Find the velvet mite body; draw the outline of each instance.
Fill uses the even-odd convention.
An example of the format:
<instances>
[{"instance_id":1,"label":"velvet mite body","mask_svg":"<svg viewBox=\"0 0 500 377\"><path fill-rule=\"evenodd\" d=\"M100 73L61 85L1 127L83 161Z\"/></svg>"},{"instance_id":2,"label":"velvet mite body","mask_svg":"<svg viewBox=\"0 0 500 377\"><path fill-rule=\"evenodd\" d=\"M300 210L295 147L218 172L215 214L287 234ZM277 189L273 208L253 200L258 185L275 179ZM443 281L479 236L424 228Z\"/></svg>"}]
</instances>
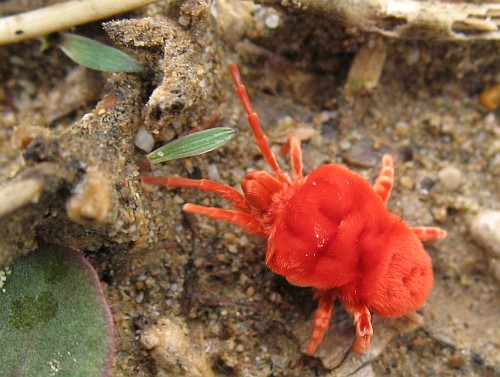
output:
<instances>
[{"instance_id":1,"label":"velvet mite body","mask_svg":"<svg viewBox=\"0 0 500 377\"><path fill-rule=\"evenodd\" d=\"M272 271L285 277L291 284L313 288L318 302L311 340L306 352L311 356L322 340L331 319L335 299L338 298L345 308L354 317L355 337L353 349L358 354L368 349L373 331L371 323L371 312L383 317L399 317L416 310L426 301L433 284L432 262L421 241L444 239L447 232L437 227L410 227L385 207L393 185L393 158L389 155L383 155L381 170L373 186L358 174L339 164L324 165L304 177L300 139L292 136L284 147L283 152L290 155L292 171L290 176L281 170L263 132L257 115L253 110L236 65L231 64L230 69L238 96L245 110L257 144L267 162L273 171L273 175L263 171L251 171L242 182L243 195L234 188L206 179L196 180L178 177L144 177L145 183L175 187L187 187L217 194L231 202L233 209L226 209L185 204L184 211L200 214L238 225L251 233L263 235L267 240L266 263Z\"/></svg>"}]
</instances>

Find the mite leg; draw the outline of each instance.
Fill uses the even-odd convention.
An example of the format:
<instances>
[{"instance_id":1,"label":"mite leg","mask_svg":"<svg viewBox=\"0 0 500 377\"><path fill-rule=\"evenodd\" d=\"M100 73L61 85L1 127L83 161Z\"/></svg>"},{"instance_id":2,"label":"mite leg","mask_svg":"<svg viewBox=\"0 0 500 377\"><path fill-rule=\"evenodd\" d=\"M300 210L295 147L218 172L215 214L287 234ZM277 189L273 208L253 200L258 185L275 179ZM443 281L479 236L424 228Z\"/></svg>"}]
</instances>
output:
<instances>
[{"instance_id":1,"label":"mite leg","mask_svg":"<svg viewBox=\"0 0 500 377\"><path fill-rule=\"evenodd\" d=\"M364 306L359 308L355 309L354 314L354 324L356 327L356 336L353 347L353 351L357 354L361 354L369 348L371 336L373 335L373 329L371 323L371 315L368 309Z\"/></svg>"},{"instance_id":2,"label":"mite leg","mask_svg":"<svg viewBox=\"0 0 500 377\"><path fill-rule=\"evenodd\" d=\"M434 240L440 240L446 238L447 234L448 233L444 230L440 228L436 227L427 227L422 226L418 227L412 227L410 228L417 236L421 241Z\"/></svg>"},{"instance_id":3,"label":"mite leg","mask_svg":"<svg viewBox=\"0 0 500 377\"><path fill-rule=\"evenodd\" d=\"M393 185L394 180L394 176L393 159L391 155L385 154L382 158L382 166L378 176L373 187L374 191L382 198L382 200L386 203L390 195Z\"/></svg>"},{"instance_id":4,"label":"mite leg","mask_svg":"<svg viewBox=\"0 0 500 377\"><path fill-rule=\"evenodd\" d=\"M291 163L292 167L292 179L295 184L303 178L303 173L302 152L300 139L294 136L292 136L288 139L287 143L283 145L282 154L286 155L290 154Z\"/></svg>"},{"instance_id":5,"label":"mite leg","mask_svg":"<svg viewBox=\"0 0 500 377\"><path fill-rule=\"evenodd\" d=\"M228 210L220 208L208 207L188 203L183 206L183 211L205 215L215 220L222 220L239 226L251 233L258 234L264 234L264 227L256 216L235 210Z\"/></svg>"},{"instance_id":6,"label":"mite leg","mask_svg":"<svg viewBox=\"0 0 500 377\"><path fill-rule=\"evenodd\" d=\"M245 87L242 83L240 72L236 64L230 64L229 67L233 80L236 86L236 91L242 105L247 115L248 122L253 131L256 142L265 159L274 172L276 177L282 182L286 182L291 183L289 178L280 168L274 155L269 146L267 139L262 130L257 114L253 109Z\"/></svg>"},{"instance_id":7,"label":"mite leg","mask_svg":"<svg viewBox=\"0 0 500 377\"><path fill-rule=\"evenodd\" d=\"M316 295L320 297L319 303L317 308L315 312L314 325L310 343L306 351L308 355L313 355L317 347L323 339L324 335L328 328L331 320L334 303L334 296L332 291L318 291Z\"/></svg>"},{"instance_id":8,"label":"mite leg","mask_svg":"<svg viewBox=\"0 0 500 377\"><path fill-rule=\"evenodd\" d=\"M201 191L214 193L231 202L232 202L234 207L244 211L249 211L250 208L244 196L235 189L231 187L212 181L204 179L198 180L179 177L171 177L143 176L143 182L152 185L159 186L180 187L195 188Z\"/></svg>"}]
</instances>

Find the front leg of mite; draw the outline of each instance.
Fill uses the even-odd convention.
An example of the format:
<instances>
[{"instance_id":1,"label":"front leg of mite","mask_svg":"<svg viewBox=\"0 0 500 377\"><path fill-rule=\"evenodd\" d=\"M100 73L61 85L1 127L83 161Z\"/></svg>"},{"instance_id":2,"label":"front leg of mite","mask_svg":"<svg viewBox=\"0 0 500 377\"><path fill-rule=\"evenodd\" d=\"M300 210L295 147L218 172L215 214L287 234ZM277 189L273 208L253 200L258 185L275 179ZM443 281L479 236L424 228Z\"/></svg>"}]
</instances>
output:
<instances>
[{"instance_id":1,"label":"front leg of mite","mask_svg":"<svg viewBox=\"0 0 500 377\"><path fill-rule=\"evenodd\" d=\"M265 234L265 229L259 217L254 215L235 210L230 210L214 207L209 207L188 203L183 206L183 211L191 213L195 213L207 216L215 220L222 220L240 227L253 234Z\"/></svg>"},{"instance_id":2,"label":"front leg of mite","mask_svg":"<svg viewBox=\"0 0 500 377\"><path fill-rule=\"evenodd\" d=\"M412 227L410 228L421 241L436 240L438 240L445 239L447 235L446 231L440 228L436 227L427 227L422 226L418 227Z\"/></svg>"},{"instance_id":3,"label":"front leg of mite","mask_svg":"<svg viewBox=\"0 0 500 377\"><path fill-rule=\"evenodd\" d=\"M291 162L292 170L292 180L295 185L302 180L303 176L303 169L302 154L301 143L300 139L292 135L288 140L286 144L283 145L282 152L285 156L289 154Z\"/></svg>"},{"instance_id":4,"label":"front leg of mite","mask_svg":"<svg viewBox=\"0 0 500 377\"><path fill-rule=\"evenodd\" d=\"M382 158L382 166L378 176L373 187L374 191L380 196L382 200L386 203L391 193L394 181L394 176L393 159L391 155L385 154Z\"/></svg>"},{"instance_id":5,"label":"front leg of mite","mask_svg":"<svg viewBox=\"0 0 500 377\"><path fill-rule=\"evenodd\" d=\"M371 315L369 311L366 306L362 306L355 309L354 314L354 324L356 327L356 336L353 347L353 351L357 354L361 354L369 348L370 344L371 337L373 334L373 330L371 322Z\"/></svg>"}]
</instances>

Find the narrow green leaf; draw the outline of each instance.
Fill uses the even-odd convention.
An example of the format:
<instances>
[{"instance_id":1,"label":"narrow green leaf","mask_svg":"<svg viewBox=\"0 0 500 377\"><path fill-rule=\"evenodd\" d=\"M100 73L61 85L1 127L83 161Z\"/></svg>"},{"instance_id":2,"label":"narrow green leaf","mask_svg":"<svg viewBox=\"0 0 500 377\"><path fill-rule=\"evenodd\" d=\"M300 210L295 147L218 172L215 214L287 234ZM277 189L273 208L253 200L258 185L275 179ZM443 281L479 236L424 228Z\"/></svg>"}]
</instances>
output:
<instances>
[{"instance_id":1,"label":"narrow green leaf","mask_svg":"<svg viewBox=\"0 0 500 377\"><path fill-rule=\"evenodd\" d=\"M60 41L58 45L67 56L77 63L85 67L99 71L114 72L139 72L144 69L137 61L125 53L115 48L103 44L94 40L81 36L69 33L62 33Z\"/></svg>"},{"instance_id":2,"label":"narrow green leaf","mask_svg":"<svg viewBox=\"0 0 500 377\"><path fill-rule=\"evenodd\" d=\"M227 143L237 132L236 130L228 127L217 127L188 135L173 141L165 145L150 153L146 156L149 161L154 164L171 160L188 157L201 154L215 149Z\"/></svg>"},{"instance_id":3,"label":"narrow green leaf","mask_svg":"<svg viewBox=\"0 0 500 377\"><path fill-rule=\"evenodd\" d=\"M31 377L48 376L71 377L111 377L111 369L114 352L114 330L110 311L106 301L95 270L76 250L56 245L44 245L27 256L14 261L7 270L3 271L0 290L0 376L16 376Z\"/></svg>"}]
</instances>

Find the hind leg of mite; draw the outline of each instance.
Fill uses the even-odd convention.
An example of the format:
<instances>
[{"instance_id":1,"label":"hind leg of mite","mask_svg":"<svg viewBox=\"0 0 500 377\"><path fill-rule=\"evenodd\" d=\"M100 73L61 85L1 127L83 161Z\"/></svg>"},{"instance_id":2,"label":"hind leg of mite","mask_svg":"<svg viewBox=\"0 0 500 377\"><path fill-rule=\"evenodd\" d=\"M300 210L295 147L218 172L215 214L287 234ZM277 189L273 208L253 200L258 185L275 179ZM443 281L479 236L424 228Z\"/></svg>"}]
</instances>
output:
<instances>
[{"instance_id":1,"label":"hind leg of mite","mask_svg":"<svg viewBox=\"0 0 500 377\"><path fill-rule=\"evenodd\" d=\"M355 340L353 346L353 350L356 354L360 354L369 349L371 337L373 334L373 330L371 322L371 315L369 311L366 306L362 306L354 309L354 324L356 327L356 335Z\"/></svg>"},{"instance_id":2,"label":"hind leg of mite","mask_svg":"<svg viewBox=\"0 0 500 377\"><path fill-rule=\"evenodd\" d=\"M311 337L310 343L307 349L307 355L313 355L315 351L318 346L322 341L325 333L329 327L330 321L331 321L334 304L334 296L332 292L328 291L324 292L322 291L317 291L315 297L315 298L319 298L318 306L315 312L313 330Z\"/></svg>"}]
</instances>

